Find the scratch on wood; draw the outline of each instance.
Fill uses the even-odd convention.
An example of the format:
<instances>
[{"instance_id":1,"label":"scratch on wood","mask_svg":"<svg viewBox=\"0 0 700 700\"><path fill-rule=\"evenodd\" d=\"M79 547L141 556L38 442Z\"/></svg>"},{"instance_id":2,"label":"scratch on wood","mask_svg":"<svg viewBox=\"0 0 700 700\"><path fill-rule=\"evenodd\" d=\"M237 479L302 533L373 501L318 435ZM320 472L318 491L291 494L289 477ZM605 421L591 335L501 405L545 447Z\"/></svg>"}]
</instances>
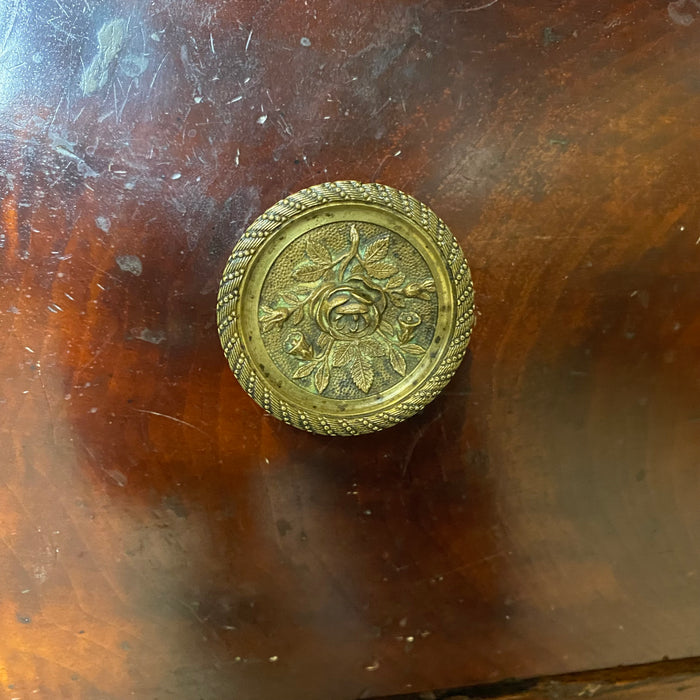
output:
<instances>
[{"instance_id":1,"label":"scratch on wood","mask_svg":"<svg viewBox=\"0 0 700 700\"><path fill-rule=\"evenodd\" d=\"M211 437L207 433L198 427L192 424L173 416L166 414L154 411L143 409L132 409L135 411L140 413L152 415L162 417L177 423L184 425L193 429L199 432L207 437Z\"/></svg>"},{"instance_id":2,"label":"scratch on wood","mask_svg":"<svg viewBox=\"0 0 700 700\"><path fill-rule=\"evenodd\" d=\"M163 57L158 66L154 74L149 87L149 94L152 89L154 85L156 79L165 61L169 54L170 53L166 53Z\"/></svg>"},{"instance_id":3,"label":"scratch on wood","mask_svg":"<svg viewBox=\"0 0 700 700\"><path fill-rule=\"evenodd\" d=\"M443 572L440 572L432 576L414 581L414 584L422 583L428 581L441 580L448 576L471 568L510 554L512 553L505 551L500 551L493 554L482 557L476 560Z\"/></svg>"},{"instance_id":4,"label":"scratch on wood","mask_svg":"<svg viewBox=\"0 0 700 700\"><path fill-rule=\"evenodd\" d=\"M0 52L0 58L2 58L6 52L6 47L9 39L11 35L14 30L16 22L20 4L20 0L15 0L13 8L13 14L8 26L8 29L3 40L2 50Z\"/></svg>"},{"instance_id":5,"label":"scratch on wood","mask_svg":"<svg viewBox=\"0 0 700 700\"><path fill-rule=\"evenodd\" d=\"M438 415L429 422L423 425L416 433L407 450L401 466L401 477L404 478L406 474L416 448L418 444L430 427L442 417L444 411L440 411Z\"/></svg>"},{"instance_id":6,"label":"scratch on wood","mask_svg":"<svg viewBox=\"0 0 700 700\"><path fill-rule=\"evenodd\" d=\"M59 7L66 17L70 17L70 16L64 7L59 1L60 0L54 0L57 6Z\"/></svg>"},{"instance_id":7,"label":"scratch on wood","mask_svg":"<svg viewBox=\"0 0 700 700\"><path fill-rule=\"evenodd\" d=\"M494 5L499 1L497 0L492 0L485 4L479 6L463 9L453 10L452 13L467 13L474 12L485 9Z\"/></svg>"}]
</instances>

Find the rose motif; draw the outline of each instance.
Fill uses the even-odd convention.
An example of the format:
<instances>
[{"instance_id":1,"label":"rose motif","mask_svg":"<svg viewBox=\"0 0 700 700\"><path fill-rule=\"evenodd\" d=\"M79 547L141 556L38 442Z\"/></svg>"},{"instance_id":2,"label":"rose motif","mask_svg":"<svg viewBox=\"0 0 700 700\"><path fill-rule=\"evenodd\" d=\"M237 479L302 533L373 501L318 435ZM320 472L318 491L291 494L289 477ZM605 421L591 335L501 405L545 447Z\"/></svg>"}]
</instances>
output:
<instances>
[{"instance_id":1,"label":"rose motif","mask_svg":"<svg viewBox=\"0 0 700 700\"><path fill-rule=\"evenodd\" d=\"M368 336L376 331L387 305L387 298L383 289L364 278L354 277L342 283L325 285L318 293L313 308L313 315L319 327L334 338L341 340L354 340Z\"/></svg>"},{"instance_id":2,"label":"rose motif","mask_svg":"<svg viewBox=\"0 0 700 700\"><path fill-rule=\"evenodd\" d=\"M363 394L368 394L375 384L377 369L384 374L388 364L396 375L405 378L414 365L409 356L424 356L426 349L414 341L416 330L425 320L411 308L412 299L430 300L437 288L431 278L410 282L399 268L399 256L390 252L392 237L387 231L362 242L358 225L349 225L348 245L342 250L329 249L321 236L315 235L307 239L305 245L305 261L293 270L291 278L299 284L283 289L277 302L260 306L259 319L263 335L278 327L283 334L282 349L295 360L290 377L321 396L331 384L333 377L339 370L347 374L342 386L345 393L348 380Z\"/></svg>"}]
</instances>

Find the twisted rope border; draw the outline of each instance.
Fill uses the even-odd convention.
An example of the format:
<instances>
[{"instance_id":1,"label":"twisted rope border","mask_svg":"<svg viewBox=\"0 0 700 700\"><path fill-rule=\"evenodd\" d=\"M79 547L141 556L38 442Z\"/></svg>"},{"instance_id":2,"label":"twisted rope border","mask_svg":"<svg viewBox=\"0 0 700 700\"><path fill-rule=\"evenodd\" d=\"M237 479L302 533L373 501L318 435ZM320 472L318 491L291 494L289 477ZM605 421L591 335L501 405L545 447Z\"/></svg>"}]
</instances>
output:
<instances>
[{"instance_id":1,"label":"twisted rope border","mask_svg":"<svg viewBox=\"0 0 700 700\"><path fill-rule=\"evenodd\" d=\"M219 335L224 353L234 374L243 388L264 410L292 426L318 434L347 436L375 432L396 424L414 415L436 398L455 373L464 356L475 323L473 286L469 266L458 243L445 224L430 208L409 195L388 186L375 183L365 184L355 181L338 181L316 185L291 195L275 204L253 222L234 248L225 268L219 290L216 309ZM309 209L332 202L350 201L359 200L389 208L409 218L422 229L436 242L455 288L456 322L445 356L419 389L389 409L344 419L325 415L291 405L274 394L244 354L238 326L237 306L240 294L240 284L247 268L258 249L270 235L291 218Z\"/></svg>"}]
</instances>

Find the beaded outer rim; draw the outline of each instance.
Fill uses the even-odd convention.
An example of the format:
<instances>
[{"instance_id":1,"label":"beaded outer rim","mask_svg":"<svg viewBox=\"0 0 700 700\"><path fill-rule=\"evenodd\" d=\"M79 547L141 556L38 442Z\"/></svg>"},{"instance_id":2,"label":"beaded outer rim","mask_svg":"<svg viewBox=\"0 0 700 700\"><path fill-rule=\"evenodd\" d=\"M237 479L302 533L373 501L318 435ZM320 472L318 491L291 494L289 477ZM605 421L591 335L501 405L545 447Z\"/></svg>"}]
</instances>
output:
<instances>
[{"instance_id":1,"label":"beaded outer rim","mask_svg":"<svg viewBox=\"0 0 700 700\"><path fill-rule=\"evenodd\" d=\"M428 207L409 195L388 186L375 183L365 184L355 181L338 181L316 185L291 195L275 204L253 222L235 246L224 270L217 301L217 321L221 344L232 371L243 388L265 411L294 427L318 434L347 436L375 432L399 423L417 413L438 396L454 374L463 358L475 323L473 286L469 266L458 243L443 221ZM333 202L360 201L392 209L411 220L434 240L447 267L455 293L455 322L450 340L442 360L420 387L404 399L388 408L345 418L330 416L296 406L280 398L276 392L256 370L245 353L241 341L237 306L240 296L240 286L247 268L264 242L289 220L308 210Z\"/></svg>"}]
</instances>

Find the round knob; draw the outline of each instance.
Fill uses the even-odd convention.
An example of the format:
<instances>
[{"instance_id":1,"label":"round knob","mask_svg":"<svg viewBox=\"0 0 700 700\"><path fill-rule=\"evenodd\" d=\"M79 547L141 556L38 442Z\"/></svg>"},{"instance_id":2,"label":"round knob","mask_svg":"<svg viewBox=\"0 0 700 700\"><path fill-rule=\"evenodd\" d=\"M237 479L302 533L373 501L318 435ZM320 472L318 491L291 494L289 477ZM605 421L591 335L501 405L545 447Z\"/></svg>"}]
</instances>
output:
<instances>
[{"instance_id":1,"label":"round knob","mask_svg":"<svg viewBox=\"0 0 700 700\"><path fill-rule=\"evenodd\" d=\"M428 207L405 193L383 185L343 181L312 186L280 201L255 220L235 246L224 271L218 295L217 314L219 334L224 352L239 383L266 411L289 424L311 432L330 435L353 435L381 430L414 415L436 397L452 377L464 355L474 324L474 297L470 271L459 244L444 223Z\"/></svg>"}]
</instances>

